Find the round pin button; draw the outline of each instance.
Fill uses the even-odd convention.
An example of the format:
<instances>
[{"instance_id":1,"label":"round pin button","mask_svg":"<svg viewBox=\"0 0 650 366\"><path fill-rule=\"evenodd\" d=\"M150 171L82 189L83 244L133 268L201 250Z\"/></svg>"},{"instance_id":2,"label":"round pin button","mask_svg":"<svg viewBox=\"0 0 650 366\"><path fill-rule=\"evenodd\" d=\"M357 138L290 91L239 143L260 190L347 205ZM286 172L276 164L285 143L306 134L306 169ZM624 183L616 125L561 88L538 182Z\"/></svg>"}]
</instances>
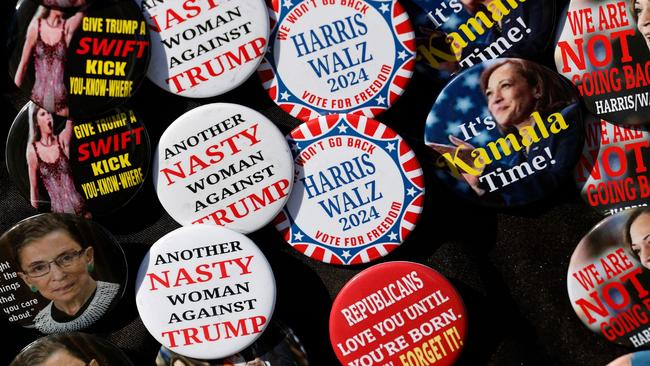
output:
<instances>
[{"instance_id":1,"label":"round pin button","mask_svg":"<svg viewBox=\"0 0 650 366\"><path fill-rule=\"evenodd\" d=\"M626 2L609 0L596 2L584 0L571 0L569 5L563 27L559 28L555 56L555 63L558 71L576 85L589 111L598 117L613 123L633 125L650 123L650 101L648 97L650 90L650 74L648 70L650 66L650 37L647 32L644 18L638 19L639 14L643 17L648 6L644 1Z\"/></svg>"},{"instance_id":2,"label":"round pin button","mask_svg":"<svg viewBox=\"0 0 650 366\"><path fill-rule=\"evenodd\" d=\"M414 228L422 209L424 194L424 182L420 166L413 152L404 140L391 129L377 121L356 115L329 115L306 122L293 130L288 138L292 150L295 167L295 182L288 203L275 221L276 227L294 248L308 256L326 263L339 264L354 264L365 263L386 255L402 243Z\"/></svg>"},{"instance_id":3,"label":"round pin button","mask_svg":"<svg viewBox=\"0 0 650 366\"><path fill-rule=\"evenodd\" d=\"M248 233L259 229L270 222L284 206L292 187L293 168L289 148L284 137L274 124L260 113L241 105L218 103L201 106L186 113L173 122L162 135L157 149L154 182L160 200L164 208L175 220L183 225L194 224L210 224L224 226L242 233Z\"/></svg>"},{"instance_id":4,"label":"round pin button","mask_svg":"<svg viewBox=\"0 0 650 366\"><path fill-rule=\"evenodd\" d=\"M80 333L67 333L43 337L35 341L26 347L15 357L10 366L62 365L82 365L101 366L105 365L116 366L131 366L132 364L125 354L117 347L108 341L93 335Z\"/></svg>"},{"instance_id":5,"label":"round pin button","mask_svg":"<svg viewBox=\"0 0 650 366\"><path fill-rule=\"evenodd\" d=\"M166 235L155 243L142 261L136 281L136 304L144 325L156 340L165 347L184 356L201 359L220 359L236 353L251 345L260 336L267 326L274 309L276 291L274 278L269 263L252 241L243 235L225 228L209 225L194 225L180 228Z\"/></svg>"},{"instance_id":6,"label":"round pin button","mask_svg":"<svg viewBox=\"0 0 650 366\"><path fill-rule=\"evenodd\" d=\"M647 206L650 196L650 174L647 168L648 149L650 148L650 134L646 129L636 126L615 125L600 119L592 119L587 125L584 149L575 171L576 182L581 191L583 199L592 207L606 215L610 215L625 209L640 206Z\"/></svg>"},{"instance_id":7,"label":"round pin button","mask_svg":"<svg viewBox=\"0 0 650 366\"><path fill-rule=\"evenodd\" d=\"M9 41L9 72L16 85L29 95L30 99L50 112L65 117L89 117L106 112L121 105L131 97L144 77L149 59L149 30L138 7L134 2L117 0L95 1L79 8L65 9L46 8L33 0L22 0L16 10L14 28L11 33L16 35Z\"/></svg>"},{"instance_id":8,"label":"round pin button","mask_svg":"<svg viewBox=\"0 0 650 366\"><path fill-rule=\"evenodd\" d=\"M556 1L531 0L523 2L498 1L487 3L464 1L455 2L439 0L414 0L413 2L420 10L413 26L423 42L418 42L418 60L436 71L452 71L469 67L482 62L500 57L524 57L530 59L538 59L546 55L553 43L553 35L557 19ZM477 18L482 24L482 28L470 28Z\"/></svg>"},{"instance_id":9,"label":"round pin button","mask_svg":"<svg viewBox=\"0 0 650 366\"><path fill-rule=\"evenodd\" d=\"M650 209L645 207L623 211L608 217L602 221L583 237L571 257L567 278L568 295L573 308L584 325L593 332L600 334L609 341L635 348L646 347L650 342L650 336L648 332L650 312L650 242L647 235L650 230Z\"/></svg>"},{"instance_id":10,"label":"round pin button","mask_svg":"<svg viewBox=\"0 0 650 366\"><path fill-rule=\"evenodd\" d=\"M272 1L270 7L272 28L270 38L270 49L258 71L261 79L270 96L281 108L302 121L306 121L322 115L337 113L353 113L374 117L390 107L403 92L412 74L414 63L415 41L407 13L396 0L379 2L360 0L346 2L306 0L302 1Z\"/></svg>"},{"instance_id":11,"label":"round pin button","mask_svg":"<svg viewBox=\"0 0 650 366\"><path fill-rule=\"evenodd\" d=\"M38 3L43 6L58 9L79 8L86 5L95 0L37 0Z\"/></svg>"},{"instance_id":12,"label":"round pin button","mask_svg":"<svg viewBox=\"0 0 650 366\"><path fill-rule=\"evenodd\" d=\"M181 361L183 365L222 366L263 366L274 365L309 366L309 361L306 352L299 340L290 328L280 322L272 321L262 335L257 341L247 348L235 354L219 360L197 360L180 355L163 346L161 347L156 359L156 365L161 366L177 366Z\"/></svg>"},{"instance_id":13,"label":"round pin button","mask_svg":"<svg viewBox=\"0 0 650 366\"><path fill-rule=\"evenodd\" d=\"M220 95L242 84L258 67L266 50L269 31L269 20L264 0L212 0L194 3L180 2L161 2L153 0L136 0L140 5L151 31L152 45L152 59L147 75L154 83L166 91L188 97L200 98Z\"/></svg>"},{"instance_id":14,"label":"round pin button","mask_svg":"<svg viewBox=\"0 0 650 366\"><path fill-rule=\"evenodd\" d=\"M18 114L8 134L6 153L7 168L18 189L29 201L33 207L39 210L74 214L85 217L106 215L127 204L140 189L149 170L150 158L150 143L144 124L135 111L127 107L115 109L106 114L90 119L70 119L56 116L34 103L28 103Z\"/></svg>"},{"instance_id":15,"label":"round pin button","mask_svg":"<svg viewBox=\"0 0 650 366\"><path fill-rule=\"evenodd\" d=\"M452 365L459 356L465 341L467 330L467 318L464 305L459 295L453 287L442 275L430 268L420 264L408 262L386 262L366 269L350 280L342 289L333 303L329 322L331 343L340 362L345 365L352 364L447 365Z\"/></svg>"},{"instance_id":16,"label":"round pin button","mask_svg":"<svg viewBox=\"0 0 650 366\"><path fill-rule=\"evenodd\" d=\"M442 90L428 116L425 131L425 142L435 153L436 175L455 192L479 204L496 207L519 206L542 199L559 187L565 180L569 180L582 149L584 117L575 92L570 83L549 69L530 61L522 59L498 59L476 65L462 72Z\"/></svg>"},{"instance_id":17,"label":"round pin button","mask_svg":"<svg viewBox=\"0 0 650 366\"><path fill-rule=\"evenodd\" d=\"M650 364L650 351L641 351L632 353L622 356L611 362L606 366L642 366Z\"/></svg>"},{"instance_id":18,"label":"round pin button","mask_svg":"<svg viewBox=\"0 0 650 366\"><path fill-rule=\"evenodd\" d=\"M0 287L3 291L3 314L12 323L27 327L33 327L45 334L76 331L86 329L99 322L117 303L124 293L127 277L127 263L122 249L106 229L90 221L72 215L47 213L31 217L20 222L0 237Z\"/></svg>"}]
</instances>

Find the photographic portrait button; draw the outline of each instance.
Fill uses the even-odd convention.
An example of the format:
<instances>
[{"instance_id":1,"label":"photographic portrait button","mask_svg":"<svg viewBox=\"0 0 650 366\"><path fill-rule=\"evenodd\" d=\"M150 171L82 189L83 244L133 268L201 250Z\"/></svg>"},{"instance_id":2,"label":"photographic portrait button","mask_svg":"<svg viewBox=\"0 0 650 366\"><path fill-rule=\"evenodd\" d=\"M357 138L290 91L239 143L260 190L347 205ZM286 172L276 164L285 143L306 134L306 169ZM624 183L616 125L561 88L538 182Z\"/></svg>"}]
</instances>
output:
<instances>
[{"instance_id":1,"label":"photographic portrait button","mask_svg":"<svg viewBox=\"0 0 650 366\"><path fill-rule=\"evenodd\" d=\"M487 61L462 71L441 91L429 113L425 126L425 142L431 149L436 176L455 193L477 204L494 207L510 207L521 206L541 200L557 190L563 183L569 182L583 147L585 114L573 85L555 72L541 65L525 59L506 58Z\"/></svg>"},{"instance_id":2,"label":"photographic portrait button","mask_svg":"<svg viewBox=\"0 0 650 366\"><path fill-rule=\"evenodd\" d=\"M568 295L572 306L579 318L589 330L604 337L608 341L632 348L646 348L650 342L650 249L650 208L640 207L619 212L604 219L582 238L571 257L567 275L567 283Z\"/></svg>"},{"instance_id":3,"label":"photographic portrait button","mask_svg":"<svg viewBox=\"0 0 650 366\"><path fill-rule=\"evenodd\" d=\"M584 200L592 207L605 215L611 215L628 208L646 206L650 200L650 174L647 168L650 145L650 133L642 126L618 125L593 117L586 125L585 143L583 151L574 173L575 180Z\"/></svg>"},{"instance_id":4,"label":"photographic portrait button","mask_svg":"<svg viewBox=\"0 0 650 366\"><path fill-rule=\"evenodd\" d=\"M23 0L18 3L8 45L8 63L10 76L17 86L34 102L52 113L63 117L80 118L91 118L124 104L135 92L145 75L150 55L149 29L136 3L132 1L113 0L91 1L79 7L67 8L49 8L34 0ZM85 2L85 0L39 0L43 2Z\"/></svg>"},{"instance_id":5,"label":"photographic portrait button","mask_svg":"<svg viewBox=\"0 0 650 366\"><path fill-rule=\"evenodd\" d=\"M244 106L225 103L202 105L184 114L174 121L161 136L154 161L154 183L160 202L170 216L182 225L207 224L222 226L243 233L248 233L259 229L271 222L285 204L293 185L293 165L288 145L283 135L273 123L262 114Z\"/></svg>"},{"instance_id":6,"label":"photographic portrait button","mask_svg":"<svg viewBox=\"0 0 650 366\"><path fill-rule=\"evenodd\" d=\"M81 363L88 365L132 366L133 365L129 359L122 350L110 342L106 340L90 334L80 333L67 333L63 334L51 335L40 338L27 346L15 357L10 366L34 366L34 360L44 360L38 365L77 365Z\"/></svg>"},{"instance_id":7,"label":"photographic portrait button","mask_svg":"<svg viewBox=\"0 0 650 366\"><path fill-rule=\"evenodd\" d=\"M341 290L334 301L329 319L330 339L333 348L341 364L453 365L460 355L465 342L467 331L467 315L462 299L448 280L431 268L417 263L407 262L387 262L370 267L353 277Z\"/></svg>"},{"instance_id":8,"label":"photographic portrait button","mask_svg":"<svg viewBox=\"0 0 650 366\"><path fill-rule=\"evenodd\" d=\"M143 122L136 111L127 106L114 109L105 114L88 119L73 120L54 115L34 103L29 102L18 114L9 131L6 148L7 170L21 193L36 210L75 214L87 218L107 215L125 206L141 188L149 171L151 150L149 138Z\"/></svg>"},{"instance_id":9,"label":"photographic portrait button","mask_svg":"<svg viewBox=\"0 0 650 366\"><path fill-rule=\"evenodd\" d=\"M295 179L293 190L285 207L275 220L275 225L287 242L297 250L312 258L326 263L350 265L370 262L386 255L404 242L416 225L422 210L425 192L423 173L414 153L405 141L395 132L384 124L362 116L349 114L323 116L300 125L287 137L293 156Z\"/></svg>"},{"instance_id":10,"label":"photographic portrait button","mask_svg":"<svg viewBox=\"0 0 650 366\"><path fill-rule=\"evenodd\" d=\"M305 366L309 364L309 360L305 349L296 336L291 328L278 321L272 321L259 339L250 346L243 350L234 354L221 359L213 360L198 360L183 356L163 346L161 347L156 359L156 365L161 366L176 366L176 362L180 361L187 365L222 366L247 365L290 365Z\"/></svg>"},{"instance_id":11,"label":"photographic portrait button","mask_svg":"<svg viewBox=\"0 0 650 366\"><path fill-rule=\"evenodd\" d=\"M0 299L4 309L2 313L11 323L37 330L45 334L69 332L88 329L97 324L115 307L123 295L127 279L127 265L125 255L115 239L106 229L91 221L69 214L46 213L31 217L18 223L0 237Z\"/></svg>"},{"instance_id":12,"label":"photographic portrait button","mask_svg":"<svg viewBox=\"0 0 650 366\"><path fill-rule=\"evenodd\" d=\"M169 92L191 98L202 98L220 95L233 89L245 82L257 69L267 49L269 30L269 20L266 6L263 0L213 0L194 2L143 0L135 0L140 6L150 30L152 45L152 57L147 74L148 78L161 88Z\"/></svg>"},{"instance_id":13,"label":"photographic portrait button","mask_svg":"<svg viewBox=\"0 0 650 366\"><path fill-rule=\"evenodd\" d=\"M650 351L639 351L634 353L630 353L622 356L607 364L607 366L642 366L650 364Z\"/></svg>"},{"instance_id":14,"label":"photographic portrait button","mask_svg":"<svg viewBox=\"0 0 650 366\"><path fill-rule=\"evenodd\" d=\"M302 121L308 121L322 115L341 113L351 113L374 117L386 110L402 95L412 75L415 61L415 41L408 15L398 1L384 1L378 2L362 0L348 2L303 0L299 1L267 1L271 18L271 33L269 37L269 49L258 71L261 80L271 99L284 110Z\"/></svg>"},{"instance_id":15,"label":"photographic portrait button","mask_svg":"<svg viewBox=\"0 0 650 366\"><path fill-rule=\"evenodd\" d=\"M255 342L266 329L274 310L276 294L275 280L269 263L257 246L244 235L222 227L207 225L191 225L174 230L158 240L144 257L137 275L135 291L137 308L144 325L151 335L161 344L174 352L187 357L207 360L224 358L241 351Z\"/></svg>"},{"instance_id":16,"label":"photographic portrait button","mask_svg":"<svg viewBox=\"0 0 650 366\"><path fill-rule=\"evenodd\" d=\"M628 2L609 0L594 2L583 0L571 0L556 34L555 64L557 71L573 82L577 87L587 109L596 116L611 123L619 123L624 125L650 124L650 34L647 29L647 15L649 5L644 1Z\"/></svg>"}]
</instances>

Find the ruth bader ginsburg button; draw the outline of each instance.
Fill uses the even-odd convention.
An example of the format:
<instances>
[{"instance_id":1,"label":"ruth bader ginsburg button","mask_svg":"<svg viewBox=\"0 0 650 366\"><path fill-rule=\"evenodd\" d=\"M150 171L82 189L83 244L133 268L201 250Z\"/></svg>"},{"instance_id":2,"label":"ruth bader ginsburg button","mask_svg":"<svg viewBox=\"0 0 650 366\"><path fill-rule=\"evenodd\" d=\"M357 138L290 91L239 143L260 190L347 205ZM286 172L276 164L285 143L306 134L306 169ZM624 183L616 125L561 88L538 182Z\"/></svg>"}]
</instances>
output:
<instances>
[{"instance_id":1,"label":"ruth bader ginsburg button","mask_svg":"<svg viewBox=\"0 0 650 366\"><path fill-rule=\"evenodd\" d=\"M610 215L628 208L642 206L647 206L650 199L650 173L648 169L650 142L650 133L642 126L616 125L597 118L593 119L587 123L584 149L575 170L575 179L584 200L593 208L606 215Z\"/></svg>"},{"instance_id":2,"label":"ruth bader ginsburg button","mask_svg":"<svg viewBox=\"0 0 650 366\"><path fill-rule=\"evenodd\" d=\"M647 1L625 1L605 0L601 1L579 0L570 0L568 9L565 13L564 26L559 28L555 59L557 70L577 86L588 110L595 115L609 122L629 125L650 124L650 51L650 33L648 27L648 12L650 5Z\"/></svg>"},{"instance_id":3,"label":"ruth bader ginsburg button","mask_svg":"<svg viewBox=\"0 0 650 366\"><path fill-rule=\"evenodd\" d=\"M93 335L81 333L69 333L65 334L52 335L38 339L26 347L15 357L10 366L33 366L37 365L44 366L48 365L53 366L77 366L81 365L94 366L102 366L106 365L115 366L131 366L133 365L125 354L119 348L108 341Z\"/></svg>"},{"instance_id":4,"label":"ruth bader ginsburg button","mask_svg":"<svg viewBox=\"0 0 650 366\"><path fill-rule=\"evenodd\" d=\"M254 243L244 235L225 228L209 225L193 225L180 228L164 236L155 243L142 261L136 280L136 304L144 325L154 338L165 347L181 355L201 359L219 359L235 354L252 344L262 333L267 326L274 309L276 292L274 277L269 263Z\"/></svg>"},{"instance_id":5,"label":"ruth bader ginsburg button","mask_svg":"<svg viewBox=\"0 0 650 366\"><path fill-rule=\"evenodd\" d=\"M429 267L417 263L405 262L387 262L368 268L351 279L342 289L333 303L329 321L330 339L334 350L340 362L345 365L384 365L388 364L417 366L436 365L452 365L459 356L467 333L467 316L461 297L447 279Z\"/></svg>"},{"instance_id":6,"label":"ruth bader ginsburg button","mask_svg":"<svg viewBox=\"0 0 650 366\"><path fill-rule=\"evenodd\" d=\"M0 237L0 286L2 290L3 314L11 323L36 329L46 334L86 330L103 319L122 297L127 282L127 264L123 251L114 238L102 227L92 222L73 215L48 213L31 217L20 222Z\"/></svg>"},{"instance_id":7,"label":"ruth bader ginsburg button","mask_svg":"<svg viewBox=\"0 0 650 366\"><path fill-rule=\"evenodd\" d=\"M126 205L141 188L150 166L150 142L142 120L134 110L126 107L115 109L106 114L89 119L78 119L74 121L54 115L33 103L28 103L18 114L8 134L6 150L6 164L11 177L21 193L37 210L74 214L85 217L106 215Z\"/></svg>"},{"instance_id":8,"label":"ruth bader ginsburg button","mask_svg":"<svg viewBox=\"0 0 650 366\"><path fill-rule=\"evenodd\" d=\"M322 115L337 113L358 113L372 118L390 107L403 92L411 76L414 65L415 39L407 13L397 1L333 0L274 1L269 3L272 29L269 39L269 50L258 71L261 79L270 96L281 108L302 121L306 121Z\"/></svg>"},{"instance_id":9,"label":"ruth bader ginsburg button","mask_svg":"<svg viewBox=\"0 0 650 366\"><path fill-rule=\"evenodd\" d=\"M154 182L159 199L166 211L178 222L184 225L193 224L210 224L224 226L243 233L255 231L272 221L287 200L293 184L293 165L288 145L283 135L272 122L261 114L247 107L233 104L218 103L201 106L186 113L171 124L161 137L154 162Z\"/></svg>"},{"instance_id":10,"label":"ruth bader ginsburg button","mask_svg":"<svg viewBox=\"0 0 650 366\"><path fill-rule=\"evenodd\" d=\"M650 343L650 256L650 207L641 207L620 212L603 220L584 236L574 251L569 264L567 285L570 301L579 318L590 330L603 336L609 341L634 348L647 347Z\"/></svg>"},{"instance_id":11,"label":"ruth bader ginsburg button","mask_svg":"<svg viewBox=\"0 0 650 366\"><path fill-rule=\"evenodd\" d=\"M545 67L525 59L508 58L487 61L464 70L446 86L439 95L427 118L425 132L425 143L437 153L434 163L437 168L436 175L455 192L470 200L483 205L497 207L521 206L546 197L572 176L573 170L582 149L583 135L583 112L579 104L577 94L570 82Z\"/></svg>"},{"instance_id":12,"label":"ruth bader ginsburg button","mask_svg":"<svg viewBox=\"0 0 650 366\"><path fill-rule=\"evenodd\" d=\"M131 97L144 78L149 60L149 31L138 6L132 1L112 0L92 1L86 6L65 10L41 7L33 0L19 1L16 11L13 35L8 44L9 71L14 82L37 104L55 115L77 117L93 117L121 105Z\"/></svg>"},{"instance_id":13,"label":"ruth bader ginsburg button","mask_svg":"<svg viewBox=\"0 0 650 366\"><path fill-rule=\"evenodd\" d=\"M294 129L288 138L292 150L295 167L295 178L294 187L286 206L275 221L276 227L293 247L309 257L331 264L354 264L365 263L386 255L402 243L413 229L421 213L424 197L424 183L422 171L414 153L402 138L386 126L374 120L359 115L328 115L307 122Z\"/></svg>"},{"instance_id":14,"label":"ruth bader ginsburg button","mask_svg":"<svg viewBox=\"0 0 650 366\"><path fill-rule=\"evenodd\" d=\"M152 44L152 59L147 74L148 78L164 90L187 97L209 97L222 94L240 85L252 75L262 60L268 42L269 26L268 14L263 0L236 0L174 1L136 0L140 5L150 27Z\"/></svg>"}]
</instances>

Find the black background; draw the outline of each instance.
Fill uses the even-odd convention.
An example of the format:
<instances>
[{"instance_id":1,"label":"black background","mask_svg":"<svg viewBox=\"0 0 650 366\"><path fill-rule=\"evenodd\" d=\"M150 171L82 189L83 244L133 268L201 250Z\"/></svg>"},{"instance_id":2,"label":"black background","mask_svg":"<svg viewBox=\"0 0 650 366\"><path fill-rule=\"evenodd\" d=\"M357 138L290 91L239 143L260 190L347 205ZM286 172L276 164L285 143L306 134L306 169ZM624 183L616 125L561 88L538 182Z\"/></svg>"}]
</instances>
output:
<instances>
[{"instance_id":1,"label":"black background","mask_svg":"<svg viewBox=\"0 0 650 366\"><path fill-rule=\"evenodd\" d=\"M402 135L416 152L425 172L426 184L426 203L419 224L406 242L381 261L408 260L428 265L450 279L463 298L468 310L469 334L458 365L604 365L631 350L609 343L584 327L572 309L567 295L566 280L569 259L577 243L602 217L583 202L576 188L569 183L542 203L515 211L499 211L479 207L460 199L433 177L430 153L423 146L424 121L440 87L422 72L416 72L405 93L392 108L378 118ZM327 334L329 311L332 301L346 281L370 265L346 267L323 264L307 258L287 245L274 228L268 226L250 236L265 253L274 270L278 287L278 299L275 316L290 326L302 341L313 365L337 365ZM136 365L153 365L159 346L142 325L137 313L133 296L134 274L149 247L160 237L179 226L162 209L157 199L149 175L143 189L130 204L112 215L97 220L114 233L125 250L130 270L128 288L120 306L110 314L110 320L92 330L113 342L125 351ZM269 98L255 74L245 84L226 94L215 98L192 100L165 93L146 79L132 100L132 105L142 117L154 146L165 128L182 113L199 105L212 102L238 103L260 111L273 121L286 133L299 122L280 110ZM20 220L36 213L10 182L5 165L0 168L0 229L4 231ZM26 101L5 72L2 83L0 135L5 136L15 115ZM19 350L39 335L9 324L2 317L0 327L5 335L11 335L0 348L0 364L7 364ZM13 8L12 1L3 2L5 17ZM4 58L0 67L7 69Z\"/></svg>"}]
</instances>

